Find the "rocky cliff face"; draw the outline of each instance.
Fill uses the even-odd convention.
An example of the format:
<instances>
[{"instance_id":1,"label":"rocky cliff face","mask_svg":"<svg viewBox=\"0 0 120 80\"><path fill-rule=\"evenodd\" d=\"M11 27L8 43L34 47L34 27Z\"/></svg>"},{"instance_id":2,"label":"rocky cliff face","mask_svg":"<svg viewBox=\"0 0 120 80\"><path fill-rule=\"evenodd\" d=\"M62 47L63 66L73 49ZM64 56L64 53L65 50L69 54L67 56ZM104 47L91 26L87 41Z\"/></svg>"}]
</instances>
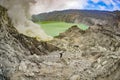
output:
<instances>
[{"instance_id":1,"label":"rocky cliff face","mask_svg":"<svg viewBox=\"0 0 120 80\"><path fill-rule=\"evenodd\" d=\"M66 32L62 33L51 41L47 42L40 42L38 41L34 38L28 37L22 34L19 34L15 28L13 26L7 14L7 10L4 8L0 6L0 36L0 80L120 80L120 31L120 26L114 27L106 26L108 27L100 26L93 26L88 29L88 30L84 31L80 30L77 26L74 26L67 30Z\"/></svg>"},{"instance_id":2,"label":"rocky cliff face","mask_svg":"<svg viewBox=\"0 0 120 80\"><path fill-rule=\"evenodd\" d=\"M105 11L89 10L64 10L62 11L55 11L47 13L43 13L38 15L33 15L33 21L62 21L70 23L80 23L85 24L89 26L97 25L108 26L116 26L117 24L117 20L119 16L120 11L119 13L119 11L109 12L110 11Z\"/></svg>"},{"instance_id":3,"label":"rocky cliff face","mask_svg":"<svg viewBox=\"0 0 120 80\"><path fill-rule=\"evenodd\" d=\"M28 57L35 55L44 55L48 54L53 51L55 50L59 50L60 49L52 45L47 43L48 42L40 42L38 41L34 38L28 37L22 34L18 33L18 32L13 26L9 17L8 18L7 9L4 8L0 6L0 34L1 32L0 37L0 80L23 80L20 78L21 79L16 78L18 79L11 77L14 76L16 74L16 70L18 72L17 77L18 75L18 73L20 76L21 72L20 70L20 75L19 72L18 66L19 67L21 63L21 62L25 60L25 61L29 59ZM22 67L24 68L25 66L23 65ZM25 80L27 80L26 78ZM27 68L26 69L27 71ZM18 71L17 70L18 68Z\"/></svg>"}]
</instances>

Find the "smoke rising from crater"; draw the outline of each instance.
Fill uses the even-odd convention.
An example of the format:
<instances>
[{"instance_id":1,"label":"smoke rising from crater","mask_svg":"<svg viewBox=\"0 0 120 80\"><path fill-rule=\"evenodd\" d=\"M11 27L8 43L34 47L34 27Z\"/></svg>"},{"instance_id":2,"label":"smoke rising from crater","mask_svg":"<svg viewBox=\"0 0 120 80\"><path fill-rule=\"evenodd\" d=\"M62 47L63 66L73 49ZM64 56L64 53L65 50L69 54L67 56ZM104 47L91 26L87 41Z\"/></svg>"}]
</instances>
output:
<instances>
[{"instance_id":1,"label":"smoke rising from crater","mask_svg":"<svg viewBox=\"0 0 120 80\"><path fill-rule=\"evenodd\" d=\"M33 7L32 5L31 12L31 13L36 14L44 12L47 12L57 10L71 9L82 9L89 3L87 1L89 0L36 0L36 3Z\"/></svg>"},{"instance_id":2,"label":"smoke rising from crater","mask_svg":"<svg viewBox=\"0 0 120 80\"><path fill-rule=\"evenodd\" d=\"M37 11L35 10L38 10L39 13L43 12L47 12L55 10L67 9L71 8L75 8L79 7L82 8L82 7L87 4L85 4L87 0L65 0L67 1L61 0L0 0L0 5L1 5L6 8L8 9L8 14L11 19L13 24L15 27L19 32L28 36L40 38L42 40L48 40L52 38L46 34L40 27L40 26L32 22L30 19L32 13L37 13ZM38 5L40 6L35 6ZM35 9L38 8L39 8L39 9Z\"/></svg>"},{"instance_id":3,"label":"smoke rising from crater","mask_svg":"<svg viewBox=\"0 0 120 80\"><path fill-rule=\"evenodd\" d=\"M28 36L39 38L41 40L48 40L52 38L46 34L40 27L40 26L34 23L30 20L31 15L30 12L30 6L34 4L35 4L36 1L34 0L0 0L0 5L1 5L6 8L8 9L8 14L11 19L13 24L15 27L19 32Z\"/></svg>"}]
</instances>

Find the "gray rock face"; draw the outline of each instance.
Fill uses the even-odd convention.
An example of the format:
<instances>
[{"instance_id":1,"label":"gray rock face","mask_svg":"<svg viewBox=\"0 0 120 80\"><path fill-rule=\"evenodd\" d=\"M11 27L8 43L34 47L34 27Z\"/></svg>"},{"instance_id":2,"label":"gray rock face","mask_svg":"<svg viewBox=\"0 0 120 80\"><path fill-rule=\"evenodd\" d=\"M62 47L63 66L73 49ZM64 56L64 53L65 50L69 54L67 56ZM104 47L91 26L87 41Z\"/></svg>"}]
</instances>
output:
<instances>
[{"instance_id":1,"label":"gray rock face","mask_svg":"<svg viewBox=\"0 0 120 80\"><path fill-rule=\"evenodd\" d=\"M10 80L8 79L12 80L21 80L21 78L19 79L18 78L16 79L13 77L11 76L14 76L15 73L17 76L21 74L21 67L19 71L19 67L21 63L21 62L26 61L26 60L30 62L28 59L30 58L28 57L35 54L40 55L44 55L49 53L55 50L59 50L60 49L52 45L45 42L40 42L38 41L34 38L29 37L22 35L24 34L19 34L15 28L13 26L10 19L8 18L7 11L6 9L0 6L0 34L1 32L0 37L0 80L2 79L3 80L5 79ZM25 68L23 64L25 64L24 62L22 65L22 69L27 69L27 67ZM18 74L16 73L17 71L18 73Z\"/></svg>"},{"instance_id":2,"label":"gray rock face","mask_svg":"<svg viewBox=\"0 0 120 80\"><path fill-rule=\"evenodd\" d=\"M55 45L63 48L67 50L70 53L64 53L65 56L67 55L69 59L67 60L66 57L65 57L66 61L69 61L69 62L73 67L73 69L75 69L76 74L72 75L78 75L80 76L80 80L119 80L118 74L119 75L120 75L118 71L119 71L119 59L120 53L119 55L120 47L120 43L119 39L120 39L115 30L114 28L114 30L110 27L102 27L93 26L89 29L85 31L80 30L77 26L74 26L68 30L64 33L61 33L54 41L53 39L53 44L55 44Z\"/></svg>"},{"instance_id":3,"label":"gray rock face","mask_svg":"<svg viewBox=\"0 0 120 80\"><path fill-rule=\"evenodd\" d=\"M109 11L105 11L89 10L77 10L73 9L75 10L71 10L55 11L47 13L42 13L37 15L33 15L32 17L33 21L37 22L40 21L61 21L70 23L74 23L85 24L89 26L94 26L92 25L99 26L97 25L102 26L118 26L118 21L120 21L119 16L120 11L119 13L119 11L112 11L114 12Z\"/></svg>"},{"instance_id":4,"label":"gray rock face","mask_svg":"<svg viewBox=\"0 0 120 80\"><path fill-rule=\"evenodd\" d=\"M93 26L88 29L88 30L84 31L80 30L77 26L74 26L69 29L65 32L60 34L58 37L54 38L54 40L47 42L40 42L33 38L28 37L18 33L14 27L13 27L9 18L8 19L7 11L6 9L0 6L0 58L0 80L120 80L120 42L119 27L113 27Z\"/></svg>"}]
</instances>

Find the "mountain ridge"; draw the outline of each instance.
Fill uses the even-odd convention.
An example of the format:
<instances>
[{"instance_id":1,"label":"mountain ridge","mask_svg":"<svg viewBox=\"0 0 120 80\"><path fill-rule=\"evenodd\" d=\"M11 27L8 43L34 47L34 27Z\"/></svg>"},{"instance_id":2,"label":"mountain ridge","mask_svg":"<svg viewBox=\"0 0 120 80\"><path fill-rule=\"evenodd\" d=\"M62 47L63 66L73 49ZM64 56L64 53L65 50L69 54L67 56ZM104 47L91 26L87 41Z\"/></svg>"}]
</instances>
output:
<instances>
[{"instance_id":1,"label":"mountain ridge","mask_svg":"<svg viewBox=\"0 0 120 80\"><path fill-rule=\"evenodd\" d=\"M120 11L107 11L91 10L81 10L69 9L71 10L56 11L46 13L42 13L37 15L33 15L32 18L32 19L34 22L41 21L61 21L71 23L82 23L90 26L93 25L100 25L107 26L105 25L110 26L112 26L110 25L114 26L118 25L118 20L120 21L118 18L120 16L119 12L120 14Z\"/></svg>"}]
</instances>

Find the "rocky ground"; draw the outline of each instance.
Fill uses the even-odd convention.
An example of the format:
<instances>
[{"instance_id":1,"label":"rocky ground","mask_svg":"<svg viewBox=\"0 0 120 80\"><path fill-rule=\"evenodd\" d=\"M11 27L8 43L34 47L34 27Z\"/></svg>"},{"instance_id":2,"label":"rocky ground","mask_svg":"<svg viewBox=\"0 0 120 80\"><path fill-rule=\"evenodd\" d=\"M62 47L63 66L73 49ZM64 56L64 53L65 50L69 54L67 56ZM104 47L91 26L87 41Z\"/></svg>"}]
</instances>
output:
<instances>
[{"instance_id":1,"label":"rocky ground","mask_svg":"<svg viewBox=\"0 0 120 80\"><path fill-rule=\"evenodd\" d=\"M55 37L52 41L46 42L40 42L38 41L34 38L28 37L22 34L18 33L11 23L11 20L9 19L5 8L1 7L0 8L0 59L0 80L120 80L120 33L119 26L114 27L104 26L91 26L88 30L84 31L80 30L77 26L73 26L65 32L60 34L60 35Z\"/></svg>"}]
</instances>

